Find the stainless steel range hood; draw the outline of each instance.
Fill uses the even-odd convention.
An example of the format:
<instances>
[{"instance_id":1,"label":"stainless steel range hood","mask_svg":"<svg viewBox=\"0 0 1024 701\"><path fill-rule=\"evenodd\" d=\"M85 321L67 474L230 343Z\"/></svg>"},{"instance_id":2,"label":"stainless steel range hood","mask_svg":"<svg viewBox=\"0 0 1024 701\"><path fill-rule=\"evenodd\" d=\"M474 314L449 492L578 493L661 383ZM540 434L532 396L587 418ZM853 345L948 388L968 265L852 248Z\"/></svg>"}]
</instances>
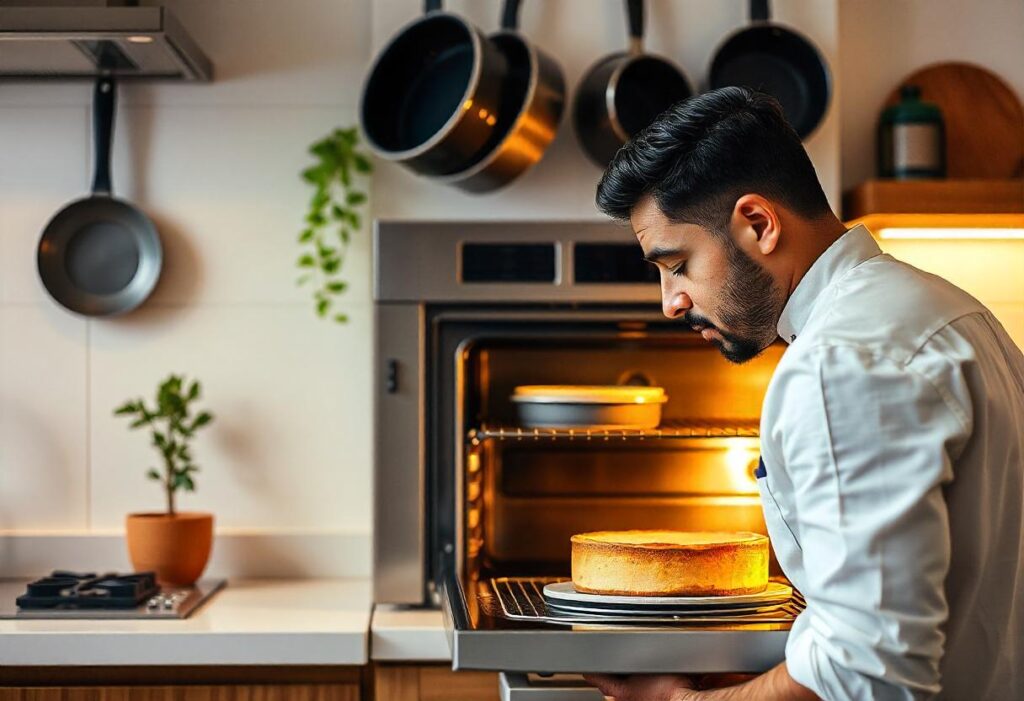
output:
<instances>
[{"instance_id":1,"label":"stainless steel range hood","mask_svg":"<svg viewBox=\"0 0 1024 701\"><path fill-rule=\"evenodd\" d=\"M124 0L93 1L63 0L61 6L46 2L0 0L0 79L61 79L92 78L101 74L111 74L121 79L208 81L212 76L212 66L209 60L167 9L159 6L138 7Z\"/></svg>"}]
</instances>

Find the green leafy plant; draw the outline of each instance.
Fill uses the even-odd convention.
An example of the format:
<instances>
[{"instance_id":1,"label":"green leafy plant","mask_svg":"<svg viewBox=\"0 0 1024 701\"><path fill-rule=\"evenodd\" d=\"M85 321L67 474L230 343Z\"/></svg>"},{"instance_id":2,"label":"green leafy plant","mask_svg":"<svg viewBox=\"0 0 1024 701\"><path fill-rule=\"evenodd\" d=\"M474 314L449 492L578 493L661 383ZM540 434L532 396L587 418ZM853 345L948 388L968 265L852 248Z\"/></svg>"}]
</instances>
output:
<instances>
[{"instance_id":1,"label":"green leafy plant","mask_svg":"<svg viewBox=\"0 0 1024 701\"><path fill-rule=\"evenodd\" d=\"M200 398L201 388L199 381L192 381L185 390L186 381L184 377L172 374L158 386L154 408L147 407L142 398L127 401L114 411L114 415L135 417L130 425L131 429L150 427L152 436L152 445L157 449L163 460L163 473L150 466L146 475L151 479L161 482L167 496L167 513L173 515L175 511L175 492L180 489L195 491L193 476L198 470L189 449L189 442L194 436L196 431L213 420L213 415L207 411L201 411L193 416L190 405Z\"/></svg>"},{"instance_id":2,"label":"green leafy plant","mask_svg":"<svg viewBox=\"0 0 1024 701\"><path fill-rule=\"evenodd\" d=\"M357 128L337 129L309 146L309 152L319 160L316 164L302 171L302 178L314 188L305 220L306 225L297 238L303 249L296 263L303 273L296 281L299 286L312 285L317 315L325 319L331 311L336 298L346 290L347 284L340 275L352 234L361 228L362 220L358 210L367 203L367 194L356 187L373 170L369 157L358 149L359 138ZM347 322L347 315L334 312L333 319L341 323Z\"/></svg>"}]
</instances>

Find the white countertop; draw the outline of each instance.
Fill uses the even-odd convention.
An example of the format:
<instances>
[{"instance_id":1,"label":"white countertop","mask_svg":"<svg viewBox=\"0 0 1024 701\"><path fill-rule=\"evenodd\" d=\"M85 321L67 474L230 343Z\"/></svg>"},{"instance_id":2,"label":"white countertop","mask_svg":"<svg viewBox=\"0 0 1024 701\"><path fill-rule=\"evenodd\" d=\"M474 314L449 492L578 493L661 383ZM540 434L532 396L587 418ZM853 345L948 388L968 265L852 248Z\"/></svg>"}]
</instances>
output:
<instances>
[{"instance_id":1,"label":"white countertop","mask_svg":"<svg viewBox=\"0 0 1024 701\"><path fill-rule=\"evenodd\" d=\"M0 620L0 665L208 665L212 664L335 665L361 665L367 663L371 612L371 588L369 578L343 579L275 580L233 580L186 620ZM442 628L441 643L447 651Z\"/></svg>"},{"instance_id":2,"label":"white countertop","mask_svg":"<svg viewBox=\"0 0 1024 701\"><path fill-rule=\"evenodd\" d=\"M451 656L440 610L420 609L412 609L388 605L377 605L374 610L371 628L371 656L373 660L410 661L443 661L450 660Z\"/></svg>"}]
</instances>

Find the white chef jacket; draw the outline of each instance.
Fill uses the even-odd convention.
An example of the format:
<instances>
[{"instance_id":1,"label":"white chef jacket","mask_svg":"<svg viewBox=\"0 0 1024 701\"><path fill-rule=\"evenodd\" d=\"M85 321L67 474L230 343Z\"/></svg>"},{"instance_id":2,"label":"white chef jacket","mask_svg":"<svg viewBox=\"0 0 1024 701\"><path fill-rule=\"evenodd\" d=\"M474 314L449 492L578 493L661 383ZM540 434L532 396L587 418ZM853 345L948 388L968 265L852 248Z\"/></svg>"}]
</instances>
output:
<instances>
[{"instance_id":1,"label":"white chef jacket","mask_svg":"<svg viewBox=\"0 0 1024 701\"><path fill-rule=\"evenodd\" d=\"M807 599L807 608L795 621L785 649L789 675L825 699L890 699L943 698L958 701L1024 698L1024 357L986 307L948 282L883 254L865 227L855 227L842 236L813 264L791 295L778 323L779 335L791 345L780 360L765 397L761 425L763 466L758 480L768 532L783 571Z\"/></svg>"}]
</instances>

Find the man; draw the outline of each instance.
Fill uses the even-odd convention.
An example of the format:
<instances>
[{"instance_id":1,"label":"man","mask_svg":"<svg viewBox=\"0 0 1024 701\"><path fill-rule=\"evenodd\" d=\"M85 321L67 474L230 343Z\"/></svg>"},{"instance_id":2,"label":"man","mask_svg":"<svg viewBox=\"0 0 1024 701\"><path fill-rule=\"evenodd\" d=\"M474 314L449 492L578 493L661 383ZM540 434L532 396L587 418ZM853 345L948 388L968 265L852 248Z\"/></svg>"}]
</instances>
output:
<instances>
[{"instance_id":1,"label":"man","mask_svg":"<svg viewBox=\"0 0 1024 701\"><path fill-rule=\"evenodd\" d=\"M618 152L597 188L598 207L614 218L630 221L647 259L660 269L664 314L696 329L734 363L750 360L780 336L789 345L772 378L763 404L758 482L768 531L781 567L808 602L788 637L785 662L742 685L702 691L686 676L588 676L606 694L620 700L773 699L1024 699L1024 357L992 314L976 300L945 281L884 255L864 226L846 230L829 207L805 150L772 98L744 88L724 88L678 104Z\"/></svg>"}]
</instances>

